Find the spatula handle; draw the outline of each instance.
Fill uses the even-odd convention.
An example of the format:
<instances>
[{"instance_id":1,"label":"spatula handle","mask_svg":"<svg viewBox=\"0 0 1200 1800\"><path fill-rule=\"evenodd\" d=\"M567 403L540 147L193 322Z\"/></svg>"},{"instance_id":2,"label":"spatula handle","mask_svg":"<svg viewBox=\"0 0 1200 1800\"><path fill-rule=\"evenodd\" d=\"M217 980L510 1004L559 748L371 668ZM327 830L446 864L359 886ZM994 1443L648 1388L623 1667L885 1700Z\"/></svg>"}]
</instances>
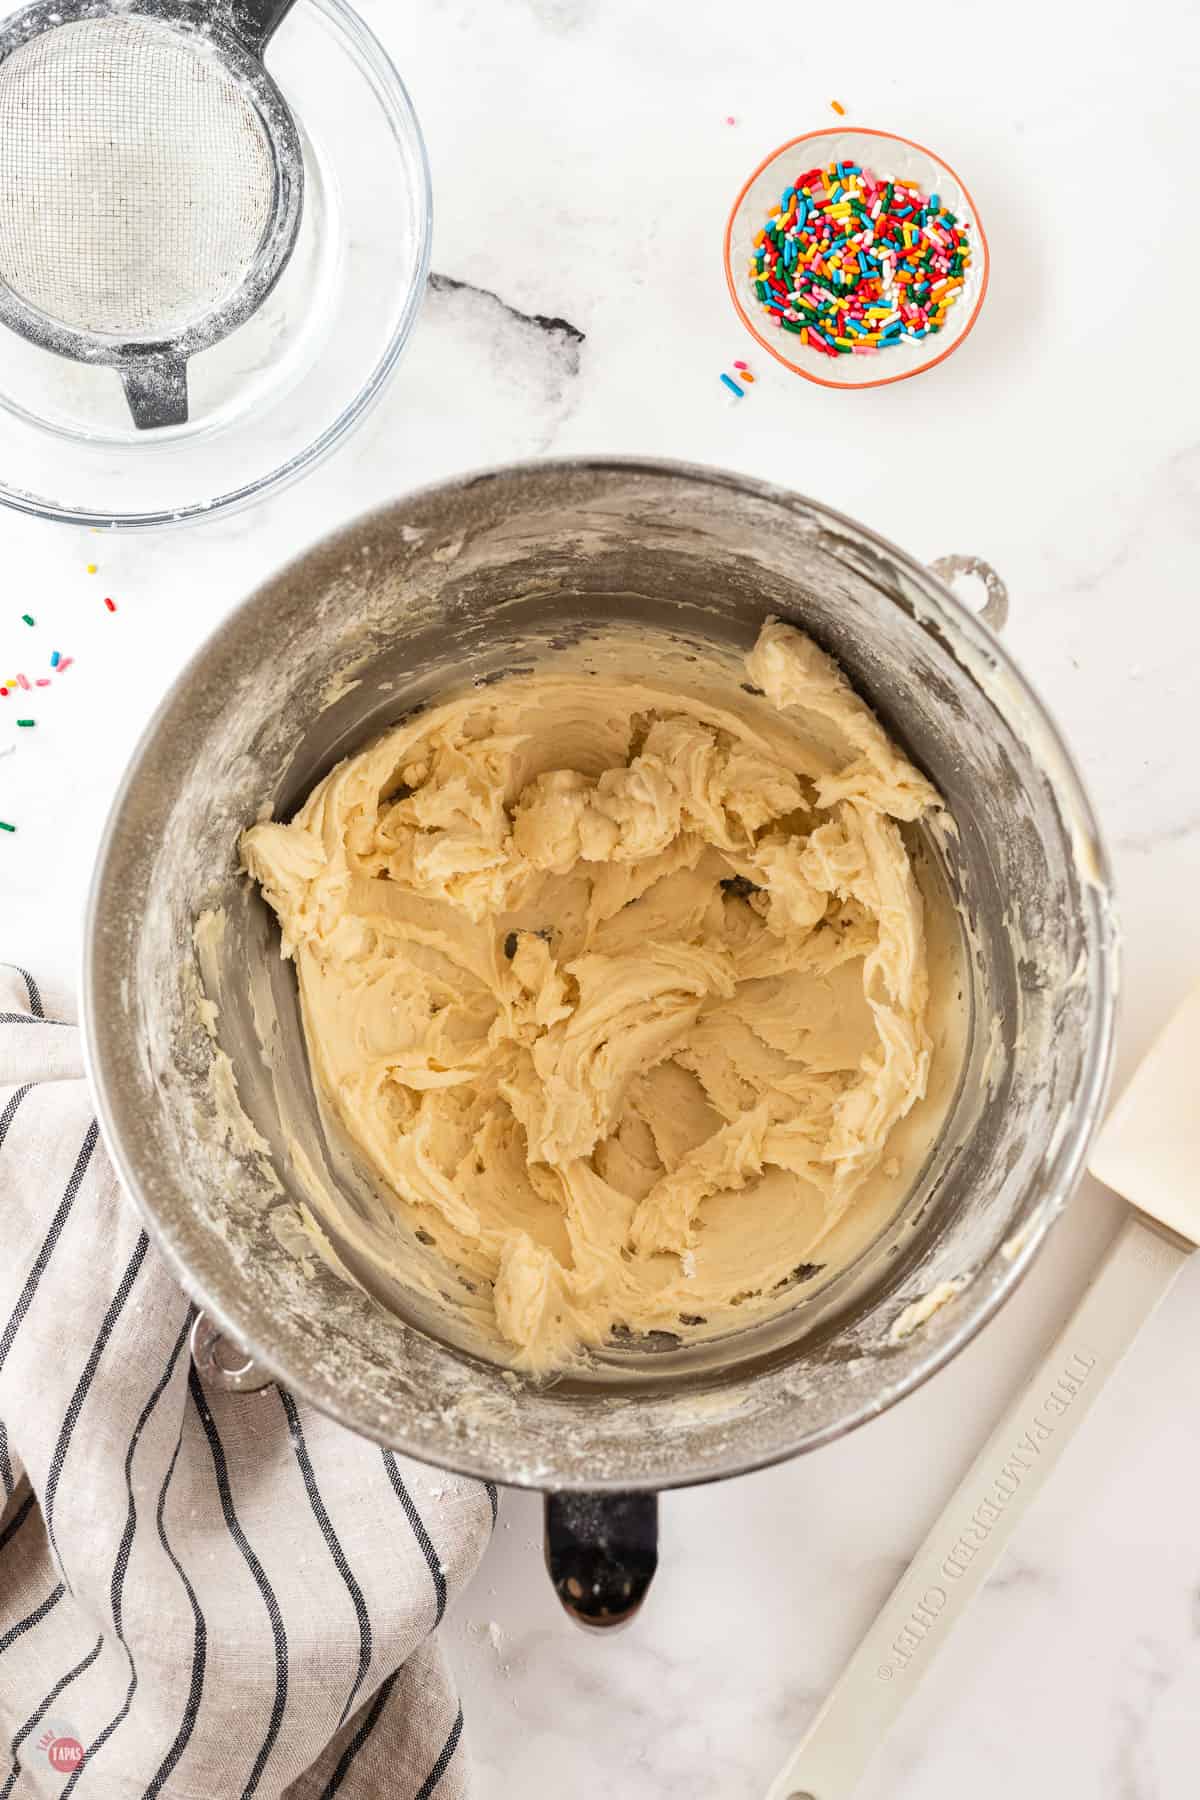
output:
<instances>
[{"instance_id":1,"label":"spatula handle","mask_svg":"<svg viewBox=\"0 0 1200 1800\"><path fill-rule=\"evenodd\" d=\"M1131 1213L1065 1329L1059 1334L1033 1377L998 1424L876 1619L800 1744L769 1789L768 1800L849 1800L867 1764L949 1637L955 1623L992 1571L1019 1521L1185 1259L1185 1248Z\"/></svg>"}]
</instances>

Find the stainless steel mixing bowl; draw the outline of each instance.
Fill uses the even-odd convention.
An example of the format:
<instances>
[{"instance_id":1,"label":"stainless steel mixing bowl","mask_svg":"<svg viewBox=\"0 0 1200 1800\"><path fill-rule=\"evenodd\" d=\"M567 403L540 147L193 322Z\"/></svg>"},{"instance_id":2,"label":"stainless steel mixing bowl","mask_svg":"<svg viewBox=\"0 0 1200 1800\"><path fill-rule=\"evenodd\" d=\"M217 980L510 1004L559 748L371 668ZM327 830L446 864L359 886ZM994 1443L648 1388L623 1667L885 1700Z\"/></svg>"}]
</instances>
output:
<instances>
[{"instance_id":1,"label":"stainless steel mixing bowl","mask_svg":"<svg viewBox=\"0 0 1200 1800\"><path fill-rule=\"evenodd\" d=\"M590 460L507 468L442 484L361 520L296 561L242 605L180 676L137 749L109 822L91 896L85 974L87 1044L102 1128L120 1172L168 1262L217 1327L290 1388L357 1431L446 1468L553 1491L639 1491L727 1476L821 1445L881 1411L932 1374L985 1323L1020 1279L1073 1186L1103 1098L1112 1039L1116 955L1107 870L1091 809L1055 728L992 635L931 572L860 526L807 499L734 475L685 465ZM949 803L959 835L924 852L939 860L963 915L973 1023L963 1079L940 1138L898 1218L834 1283L777 1318L704 1346L631 1346L599 1359L589 1374L535 1386L470 1353L449 1323L359 1267L361 1287L295 1250L294 1203L306 1197L281 1126L281 1104L306 1122L307 1153L321 1164L324 1150L303 1055L291 967L280 963L274 919L237 870L237 833L265 807L285 817L339 758L454 683L491 680L551 645L623 621L738 660L771 612L798 623L829 650ZM199 911L219 905L228 917L218 966L219 1037L267 1155L214 1131L211 1080L214 1049L198 1018L192 928ZM910 1338L895 1342L891 1328L907 1298L966 1275L964 1291ZM269 1019L255 1018L246 970L270 967ZM263 1034L273 1041L274 1081L259 1050Z\"/></svg>"}]
</instances>

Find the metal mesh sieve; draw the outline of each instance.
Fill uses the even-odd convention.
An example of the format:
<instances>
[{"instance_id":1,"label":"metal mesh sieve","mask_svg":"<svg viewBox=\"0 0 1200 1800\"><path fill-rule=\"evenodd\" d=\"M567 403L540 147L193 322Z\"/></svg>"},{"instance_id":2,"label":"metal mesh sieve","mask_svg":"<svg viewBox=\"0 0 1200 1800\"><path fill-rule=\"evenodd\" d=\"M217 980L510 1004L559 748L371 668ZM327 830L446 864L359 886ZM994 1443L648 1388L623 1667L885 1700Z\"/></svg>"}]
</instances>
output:
<instances>
[{"instance_id":1,"label":"metal mesh sieve","mask_svg":"<svg viewBox=\"0 0 1200 1800\"><path fill-rule=\"evenodd\" d=\"M132 338L173 338L245 282L272 212L274 163L263 123L243 91L214 57L202 55L184 36L141 17L105 17L80 21L38 36L0 64L0 278L33 306L73 330Z\"/></svg>"},{"instance_id":2,"label":"metal mesh sieve","mask_svg":"<svg viewBox=\"0 0 1200 1800\"><path fill-rule=\"evenodd\" d=\"M146 0L141 12L83 1L49 11L39 4L5 27L0 45L0 314L4 322L52 351L119 369L137 425L176 423L186 418L186 357L231 331L256 309L286 264L299 224L302 167L291 117L258 59L267 32L239 34L234 16Z\"/></svg>"}]
</instances>

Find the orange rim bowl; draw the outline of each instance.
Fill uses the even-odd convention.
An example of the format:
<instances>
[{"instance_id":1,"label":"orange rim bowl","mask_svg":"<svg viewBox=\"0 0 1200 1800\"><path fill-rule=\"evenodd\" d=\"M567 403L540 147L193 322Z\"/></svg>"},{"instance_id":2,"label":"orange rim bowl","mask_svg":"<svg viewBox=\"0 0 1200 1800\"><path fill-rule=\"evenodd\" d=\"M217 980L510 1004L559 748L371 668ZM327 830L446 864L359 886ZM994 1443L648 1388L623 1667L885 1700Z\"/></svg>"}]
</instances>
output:
<instances>
[{"instance_id":1,"label":"orange rim bowl","mask_svg":"<svg viewBox=\"0 0 1200 1800\"><path fill-rule=\"evenodd\" d=\"M925 146L897 134L864 127L840 126L804 133L781 144L759 163L739 190L731 208L724 232L724 267L731 300L746 329L763 349L790 371L818 385L838 389L879 387L913 378L945 361L971 334L986 296L991 268L987 238L971 193L951 165ZM772 166L800 146L820 139L840 143L856 139L901 146L929 163L961 197L961 210L966 214L978 262L977 288L962 323L945 328L952 332L951 341L919 359L907 357L906 366L890 374L844 380L832 379L785 353L774 339L759 328L755 315L749 308L745 273L735 277L733 262L733 238L753 188ZM819 158L821 162L846 159L832 152ZM907 345L887 353L905 357ZM921 179L920 175L899 174L901 179ZM765 203L755 232L768 212ZM860 147L854 160L865 161ZM807 353L817 362L816 352Z\"/></svg>"}]
</instances>

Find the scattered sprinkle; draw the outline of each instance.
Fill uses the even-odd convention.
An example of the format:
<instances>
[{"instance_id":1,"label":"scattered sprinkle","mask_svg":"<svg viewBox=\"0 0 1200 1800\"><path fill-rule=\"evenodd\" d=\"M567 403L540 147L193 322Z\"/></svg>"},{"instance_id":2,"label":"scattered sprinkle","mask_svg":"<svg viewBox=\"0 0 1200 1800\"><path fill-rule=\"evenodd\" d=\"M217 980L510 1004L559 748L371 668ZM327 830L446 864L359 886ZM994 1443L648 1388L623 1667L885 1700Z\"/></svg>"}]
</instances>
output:
<instances>
[{"instance_id":1,"label":"scattered sprinkle","mask_svg":"<svg viewBox=\"0 0 1200 1800\"><path fill-rule=\"evenodd\" d=\"M33 627L35 624L35 620L33 616L27 613L22 615L22 619L28 626Z\"/></svg>"},{"instance_id":2,"label":"scattered sprinkle","mask_svg":"<svg viewBox=\"0 0 1200 1800\"><path fill-rule=\"evenodd\" d=\"M845 108L838 100L834 99L830 103L832 109L838 116L845 116Z\"/></svg>"},{"instance_id":3,"label":"scattered sprinkle","mask_svg":"<svg viewBox=\"0 0 1200 1800\"><path fill-rule=\"evenodd\" d=\"M0 686L0 696L7 697L10 691L8 686Z\"/></svg>"},{"instance_id":4,"label":"scattered sprinkle","mask_svg":"<svg viewBox=\"0 0 1200 1800\"><path fill-rule=\"evenodd\" d=\"M56 650L51 653L50 662L51 668L57 668L60 663L60 653Z\"/></svg>"},{"instance_id":5,"label":"scattered sprinkle","mask_svg":"<svg viewBox=\"0 0 1200 1800\"><path fill-rule=\"evenodd\" d=\"M736 118L732 115L727 115L724 122L726 126L734 126L736 123Z\"/></svg>"},{"instance_id":6,"label":"scattered sprinkle","mask_svg":"<svg viewBox=\"0 0 1200 1800\"><path fill-rule=\"evenodd\" d=\"M94 574L98 572L98 565L94 563L88 563L86 566L86 572L90 574Z\"/></svg>"},{"instance_id":7,"label":"scattered sprinkle","mask_svg":"<svg viewBox=\"0 0 1200 1800\"><path fill-rule=\"evenodd\" d=\"M803 173L784 193L756 239L748 276L769 323L800 338L801 343L821 355L868 354L940 331L963 290L971 260L968 227L933 194L925 195L916 183L886 180L852 162L836 161Z\"/></svg>"},{"instance_id":8,"label":"scattered sprinkle","mask_svg":"<svg viewBox=\"0 0 1200 1800\"><path fill-rule=\"evenodd\" d=\"M42 688L47 687L51 685L49 678L36 678L34 686Z\"/></svg>"},{"instance_id":9,"label":"scattered sprinkle","mask_svg":"<svg viewBox=\"0 0 1200 1800\"><path fill-rule=\"evenodd\" d=\"M733 364L734 369L739 371L748 372L748 364L742 360L735 360Z\"/></svg>"},{"instance_id":10,"label":"scattered sprinkle","mask_svg":"<svg viewBox=\"0 0 1200 1800\"><path fill-rule=\"evenodd\" d=\"M17 828L14 824L0 820L0 830L10 833L14 833Z\"/></svg>"},{"instance_id":11,"label":"scattered sprinkle","mask_svg":"<svg viewBox=\"0 0 1200 1800\"><path fill-rule=\"evenodd\" d=\"M117 611L115 603L111 597L105 597L104 603L106 607L111 613Z\"/></svg>"},{"instance_id":12,"label":"scattered sprinkle","mask_svg":"<svg viewBox=\"0 0 1200 1800\"><path fill-rule=\"evenodd\" d=\"M720 381L730 389L734 395L740 398L744 396L744 389L726 373L722 372L720 376Z\"/></svg>"},{"instance_id":13,"label":"scattered sprinkle","mask_svg":"<svg viewBox=\"0 0 1200 1800\"><path fill-rule=\"evenodd\" d=\"M29 691L31 685L24 674L20 673L16 678L17 683L24 691Z\"/></svg>"},{"instance_id":14,"label":"scattered sprinkle","mask_svg":"<svg viewBox=\"0 0 1200 1800\"><path fill-rule=\"evenodd\" d=\"M66 669L72 665L74 658L68 656L61 658L56 665L59 673L63 673Z\"/></svg>"},{"instance_id":15,"label":"scattered sprinkle","mask_svg":"<svg viewBox=\"0 0 1200 1800\"><path fill-rule=\"evenodd\" d=\"M17 726L21 728L31 728L35 726L36 721L31 718L20 718L16 720Z\"/></svg>"}]
</instances>

